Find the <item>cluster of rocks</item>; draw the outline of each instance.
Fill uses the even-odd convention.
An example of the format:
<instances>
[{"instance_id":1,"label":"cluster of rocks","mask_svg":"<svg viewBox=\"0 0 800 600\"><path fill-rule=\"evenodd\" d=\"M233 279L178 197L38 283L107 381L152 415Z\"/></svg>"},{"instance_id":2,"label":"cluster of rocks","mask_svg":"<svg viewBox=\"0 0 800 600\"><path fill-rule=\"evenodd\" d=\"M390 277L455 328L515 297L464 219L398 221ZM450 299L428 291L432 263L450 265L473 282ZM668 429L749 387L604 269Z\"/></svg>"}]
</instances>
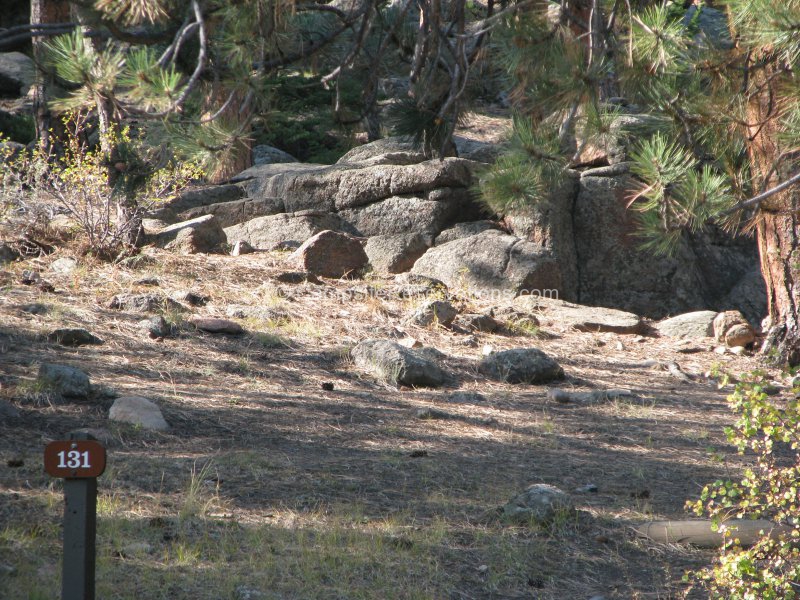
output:
<instances>
[{"instance_id":1,"label":"cluster of rocks","mask_svg":"<svg viewBox=\"0 0 800 600\"><path fill-rule=\"evenodd\" d=\"M103 394L103 390L96 389L91 383L88 374L79 368L63 364L41 363L35 383L35 388L39 394L46 394L50 403L85 401ZM145 429L161 431L169 430L169 426L157 404L148 398L137 396L123 396L115 399L109 410L108 416L109 420L134 425Z\"/></svg>"},{"instance_id":2,"label":"cluster of rocks","mask_svg":"<svg viewBox=\"0 0 800 600\"><path fill-rule=\"evenodd\" d=\"M730 237L715 230L682 241L673 258L658 258L638 248L635 220L628 210L629 192L634 186L626 160L633 132L648 125L646 115L625 114L615 126L616 137L603 149L593 149L592 162L606 165L573 172L538 205L507 215L501 222L486 221L487 214L472 192L478 167L496 156L497 147L461 142L461 157L430 161L403 138L388 138L353 149L332 166L289 162L259 164L239 174L228 183L189 190L154 213L147 223L153 243L185 252L205 252L235 247L237 252L294 248L297 267L325 277L353 276L369 267L382 274L409 272L434 278L452 287L512 294L539 292L580 304L611 307L654 318L705 307L738 309L750 320L757 323L766 311L756 249L751 240Z\"/></svg>"},{"instance_id":3,"label":"cluster of rocks","mask_svg":"<svg viewBox=\"0 0 800 600\"><path fill-rule=\"evenodd\" d=\"M756 338L756 333L754 328L739 310L729 310L724 312L708 311L698 311L682 314L662 321L654 326L661 336L689 339L694 338L712 338L737 352L741 352L745 348L753 344Z\"/></svg>"}]
</instances>

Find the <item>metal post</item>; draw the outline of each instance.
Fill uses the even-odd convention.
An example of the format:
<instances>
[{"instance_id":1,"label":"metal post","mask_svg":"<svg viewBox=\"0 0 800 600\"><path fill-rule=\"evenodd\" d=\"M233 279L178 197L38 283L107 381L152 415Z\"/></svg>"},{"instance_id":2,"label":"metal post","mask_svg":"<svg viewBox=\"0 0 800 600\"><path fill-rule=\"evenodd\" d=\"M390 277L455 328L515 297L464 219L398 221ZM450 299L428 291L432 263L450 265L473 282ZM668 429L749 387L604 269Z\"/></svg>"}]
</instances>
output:
<instances>
[{"instance_id":1,"label":"metal post","mask_svg":"<svg viewBox=\"0 0 800 600\"><path fill-rule=\"evenodd\" d=\"M65 502L62 583L62 600L95 600L95 561L97 479L95 477L85 479L64 479Z\"/></svg>"},{"instance_id":2,"label":"metal post","mask_svg":"<svg viewBox=\"0 0 800 600\"><path fill-rule=\"evenodd\" d=\"M64 517L62 577L62 600L95 600L96 532L96 516L97 478L65 478L64 483L65 505ZM94 440L92 436L82 432L70 433L69 440Z\"/></svg>"}]
</instances>

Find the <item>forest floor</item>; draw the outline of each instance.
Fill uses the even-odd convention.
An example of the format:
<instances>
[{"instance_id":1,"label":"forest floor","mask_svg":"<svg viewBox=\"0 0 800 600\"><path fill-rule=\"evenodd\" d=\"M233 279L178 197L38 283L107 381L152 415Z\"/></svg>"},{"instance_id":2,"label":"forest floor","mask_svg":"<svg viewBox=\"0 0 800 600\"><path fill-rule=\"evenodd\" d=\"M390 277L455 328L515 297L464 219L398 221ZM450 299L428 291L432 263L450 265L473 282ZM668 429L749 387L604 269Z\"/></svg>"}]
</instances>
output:
<instances>
[{"instance_id":1,"label":"forest floor","mask_svg":"<svg viewBox=\"0 0 800 600\"><path fill-rule=\"evenodd\" d=\"M277 283L274 276L290 268L285 253L179 256L148 248L139 266L128 268L82 259L71 274L54 274L48 266L71 251L66 247L49 256L6 265L0 275L0 397L18 409L21 417L0 422L0 597L11 600L57 598L60 585L62 482L43 474L43 446L79 428L91 428L108 448L108 468L99 481L97 567L98 599L343 599L366 598L497 599L661 599L706 596L682 581L685 571L712 563L714 552L639 539L632 527L651 520L689 518L683 504L697 498L703 485L720 478L735 477L745 462L724 439L723 428L733 420L725 399L733 387L718 388L716 377L723 373L737 375L760 367L757 358L714 353L714 341L568 331L551 322L518 334L458 333L440 327L418 328L403 324L420 299L400 299L392 279L369 275L364 281L325 280L323 285ZM442 389L395 389L358 371L347 353L360 339L397 336L399 331L443 352L452 381ZM567 375L556 387L577 392L627 387L633 395L614 400L563 404L547 400L547 386L503 384L486 380L475 368L487 344L496 350L535 346L557 359ZM513 525L496 518L497 508L533 483L553 484L570 494L579 511L548 528ZM164 312L177 334L162 340L150 339L137 323L147 315L109 309L109 298L120 293L174 294L183 289L208 298L206 306ZM68 364L87 371L96 391L91 401L55 402L35 386L40 363ZM171 429L160 433L108 420L114 395L146 396L159 404ZM271 309L268 317L239 320L247 332L239 336L206 334L189 325L192 316L222 316L234 304ZM59 327L84 327L104 340L104 345L67 348L47 341L47 334ZM37 269L56 288L53 293L19 283L24 269ZM676 379L669 371L641 366L651 360L678 363L690 380ZM490 306L451 289L456 306L476 312ZM417 412L435 407L442 418L420 419ZM30 303L44 306L40 315L22 310Z\"/></svg>"}]
</instances>

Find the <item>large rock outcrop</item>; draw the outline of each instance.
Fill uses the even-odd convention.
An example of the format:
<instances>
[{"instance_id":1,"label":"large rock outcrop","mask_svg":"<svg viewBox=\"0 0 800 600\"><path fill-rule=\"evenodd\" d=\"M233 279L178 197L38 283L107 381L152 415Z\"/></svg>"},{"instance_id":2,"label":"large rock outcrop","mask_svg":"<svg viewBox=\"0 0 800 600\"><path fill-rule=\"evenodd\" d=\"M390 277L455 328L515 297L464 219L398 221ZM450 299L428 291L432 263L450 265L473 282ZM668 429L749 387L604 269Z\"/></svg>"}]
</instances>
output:
<instances>
[{"instance_id":1,"label":"large rock outcrop","mask_svg":"<svg viewBox=\"0 0 800 600\"><path fill-rule=\"evenodd\" d=\"M546 248L496 230L488 230L476 235L458 239L430 249L414 265L412 273L438 279L451 288L467 287L479 292L503 291L513 294L522 292L543 294L545 290L561 290L561 279L557 261Z\"/></svg>"}]
</instances>

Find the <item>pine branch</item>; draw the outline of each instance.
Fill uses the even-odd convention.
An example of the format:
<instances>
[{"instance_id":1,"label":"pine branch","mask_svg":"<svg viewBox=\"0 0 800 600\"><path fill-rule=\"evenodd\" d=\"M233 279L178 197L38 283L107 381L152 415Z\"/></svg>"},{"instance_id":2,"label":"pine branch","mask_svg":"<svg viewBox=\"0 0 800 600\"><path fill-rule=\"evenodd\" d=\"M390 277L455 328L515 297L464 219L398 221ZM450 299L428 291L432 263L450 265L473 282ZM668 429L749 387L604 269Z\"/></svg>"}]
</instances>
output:
<instances>
[{"instance_id":1,"label":"pine branch","mask_svg":"<svg viewBox=\"0 0 800 600\"><path fill-rule=\"evenodd\" d=\"M789 179L778 185L749 199L741 201L735 205L714 215L718 218L728 216L738 211L746 209L751 207L760 205L765 200L787 189L800 181L800 173L797 173Z\"/></svg>"}]
</instances>

